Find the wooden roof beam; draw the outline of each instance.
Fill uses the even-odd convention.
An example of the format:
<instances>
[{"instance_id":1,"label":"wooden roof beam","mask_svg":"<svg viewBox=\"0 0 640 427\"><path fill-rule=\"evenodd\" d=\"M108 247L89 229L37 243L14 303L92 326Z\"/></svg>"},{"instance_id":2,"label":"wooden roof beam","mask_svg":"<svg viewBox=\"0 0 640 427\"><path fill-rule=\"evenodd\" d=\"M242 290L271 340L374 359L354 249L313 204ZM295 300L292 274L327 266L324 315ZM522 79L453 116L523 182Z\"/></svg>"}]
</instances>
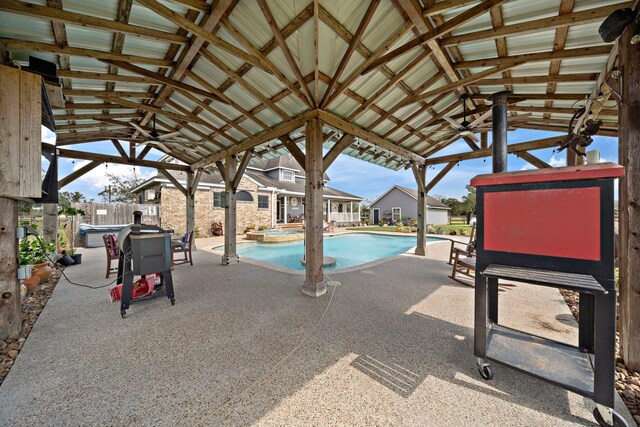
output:
<instances>
[{"instance_id":1,"label":"wooden roof beam","mask_svg":"<svg viewBox=\"0 0 640 427\"><path fill-rule=\"evenodd\" d=\"M53 44L13 39L9 38L0 38L0 45L3 45L10 50L19 49L58 54L62 55L86 57L98 59L117 60L125 61L130 63L143 64L164 67L171 66L174 64L172 60L143 57L135 55L116 54L109 52L99 51L91 49L71 47L67 46L61 46Z\"/></svg>"},{"instance_id":2,"label":"wooden roof beam","mask_svg":"<svg viewBox=\"0 0 640 427\"><path fill-rule=\"evenodd\" d=\"M486 0L449 20L431 30L426 25L424 19L411 0L399 0L405 11L418 30L423 34L415 39L399 47L375 60L364 70L363 75L382 65L391 61L417 47L428 43L451 31L469 21L487 12L492 8L498 6L508 0Z\"/></svg>"},{"instance_id":3,"label":"wooden roof beam","mask_svg":"<svg viewBox=\"0 0 640 427\"><path fill-rule=\"evenodd\" d=\"M571 27L570 26L596 22L600 22L614 11L620 8L630 7L633 3L632 1L624 1L619 3L585 10L571 13L571 10L567 13L547 18L525 21L520 23L502 26L503 27L445 37L440 40L441 46L452 46L467 43L472 43L485 40L491 40L500 37L506 37L518 35L534 34L540 31Z\"/></svg>"},{"instance_id":4,"label":"wooden roof beam","mask_svg":"<svg viewBox=\"0 0 640 427\"><path fill-rule=\"evenodd\" d=\"M104 62L143 76L155 81L193 94L198 95L224 103L227 102L217 95L185 83L145 69L122 61L104 60L101 62Z\"/></svg>"},{"instance_id":5,"label":"wooden roof beam","mask_svg":"<svg viewBox=\"0 0 640 427\"><path fill-rule=\"evenodd\" d=\"M309 88L305 82L296 61L291 52L280 30L270 9L265 0L257 0L258 4L278 43L291 69L296 77L307 100L307 102L310 108L314 108L315 102Z\"/></svg>"},{"instance_id":6,"label":"wooden roof beam","mask_svg":"<svg viewBox=\"0 0 640 427\"><path fill-rule=\"evenodd\" d=\"M63 10L57 8L42 6L32 3L27 3L15 0L3 0L0 4L0 10L12 13L45 19L50 21L77 25L85 27L121 33L144 38L179 44L185 44L188 38L179 35L153 29L87 15Z\"/></svg>"},{"instance_id":7,"label":"wooden roof beam","mask_svg":"<svg viewBox=\"0 0 640 427\"><path fill-rule=\"evenodd\" d=\"M319 108L325 108L328 102L330 94L338 81L356 49L380 2L380 0L371 0L358 27L351 40L331 80L320 104Z\"/></svg>"},{"instance_id":8,"label":"wooden roof beam","mask_svg":"<svg viewBox=\"0 0 640 427\"><path fill-rule=\"evenodd\" d=\"M531 141L508 145L507 148L509 153L518 153L524 151L528 151L549 148L564 142L564 135L551 137ZM424 164L431 165L453 162L457 162L465 160L475 159L492 156L492 149L490 148L450 155L437 157L427 157Z\"/></svg>"},{"instance_id":9,"label":"wooden roof beam","mask_svg":"<svg viewBox=\"0 0 640 427\"><path fill-rule=\"evenodd\" d=\"M409 160L413 160L420 164L424 163L424 158L412 152L401 147L395 143L387 140L376 134L344 120L333 114L322 110L318 110L320 120L328 125L338 129L345 133L361 138L383 149L398 155Z\"/></svg>"},{"instance_id":10,"label":"wooden roof beam","mask_svg":"<svg viewBox=\"0 0 640 427\"><path fill-rule=\"evenodd\" d=\"M542 62L557 59L579 58L597 56L607 56L613 47L609 45L603 45L583 48L567 49L555 52L545 52L515 55L504 58L491 58L458 62L454 64L454 69L484 68L488 67L509 66L514 67L523 63Z\"/></svg>"},{"instance_id":11,"label":"wooden roof beam","mask_svg":"<svg viewBox=\"0 0 640 427\"><path fill-rule=\"evenodd\" d=\"M229 155L234 155L252 148L291 132L301 127L310 118L317 117L318 113L316 109L295 118L284 122L243 141L239 144L218 152L210 156L195 163L191 166L192 170L204 167L223 159Z\"/></svg>"}]
</instances>

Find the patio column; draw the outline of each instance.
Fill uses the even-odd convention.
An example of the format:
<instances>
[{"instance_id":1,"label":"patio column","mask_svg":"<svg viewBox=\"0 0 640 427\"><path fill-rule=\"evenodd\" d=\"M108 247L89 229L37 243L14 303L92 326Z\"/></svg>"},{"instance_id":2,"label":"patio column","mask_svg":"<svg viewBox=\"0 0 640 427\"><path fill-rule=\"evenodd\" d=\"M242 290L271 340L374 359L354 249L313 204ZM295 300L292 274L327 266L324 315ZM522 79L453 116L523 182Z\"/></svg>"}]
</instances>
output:
<instances>
[{"instance_id":1,"label":"patio column","mask_svg":"<svg viewBox=\"0 0 640 427\"><path fill-rule=\"evenodd\" d=\"M357 208L358 206L357 213L358 213L357 218L358 222L361 222L361 209L360 202L357 202Z\"/></svg>"},{"instance_id":2,"label":"patio column","mask_svg":"<svg viewBox=\"0 0 640 427\"><path fill-rule=\"evenodd\" d=\"M619 295L620 307L620 340L622 356L628 368L634 370L640 370L640 236L640 187L638 183L640 179L640 124L638 120L640 113L640 44L631 45L629 41L639 25L636 21L628 26L622 36L618 39L620 60L623 70L621 95L622 99L619 108L619 161L625 168L625 176L619 180L619 235L618 250L620 273Z\"/></svg>"},{"instance_id":3,"label":"patio column","mask_svg":"<svg viewBox=\"0 0 640 427\"><path fill-rule=\"evenodd\" d=\"M186 199L186 232L195 231L195 201L194 176L194 172L187 172L186 193L185 195Z\"/></svg>"},{"instance_id":4,"label":"patio column","mask_svg":"<svg viewBox=\"0 0 640 427\"><path fill-rule=\"evenodd\" d=\"M328 203L327 208L327 221L328 223L331 222L331 201L329 198L327 202Z\"/></svg>"},{"instance_id":5,"label":"patio column","mask_svg":"<svg viewBox=\"0 0 640 427\"><path fill-rule=\"evenodd\" d=\"M287 216L287 212L288 196L285 195L283 199L284 206L283 208L284 224L286 224L288 223Z\"/></svg>"},{"instance_id":6,"label":"patio column","mask_svg":"<svg viewBox=\"0 0 640 427\"><path fill-rule=\"evenodd\" d=\"M53 240L57 242L57 233L58 211L58 205L54 203L43 203L43 238L46 242Z\"/></svg>"},{"instance_id":7,"label":"patio column","mask_svg":"<svg viewBox=\"0 0 640 427\"><path fill-rule=\"evenodd\" d=\"M233 183L237 170L237 161L235 156L228 156L225 161L225 191L227 198L227 203L225 207L224 240L224 254L222 258L222 264L227 265L239 262L239 258L236 253L236 222L237 218L236 205L236 193L233 187Z\"/></svg>"},{"instance_id":8,"label":"patio column","mask_svg":"<svg viewBox=\"0 0 640 427\"><path fill-rule=\"evenodd\" d=\"M306 173L305 188L305 252L306 270L305 281L302 287L303 294L310 296L317 297L326 293L326 285L323 272L323 236L322 232L323 177L323 160L322 145L323 141L322 124L319 119L311 119L306 123L305 134L305 169Z\"/></svg>"},{"instance_id":9,"label":"patio column","mask_svg":"<svg viewBox=\"0 0 640 427\"><path fill-rule=\"evenodd\" d=\"M412 163L412 167L418 188L417 209L417 237L415 255L425 256L426 252L425 250L426 230L425 226L426 216L426 165L417 165Z\"/></svg>"},{"instance_id":10,"label":"patio column","mask_svg":"<svg viewBox=\"0 0 640 427\"><path fill-rule=\"evenodd\" d=\"M0 339L4 340L11 336L17 335L21 332L22 325L20 299L20 291L19 282L17 278L18 258L18 240L16 237L16 229L18 222L18 202L10 199L0 198L0 233Z\"/></svg>"}]
</instances>

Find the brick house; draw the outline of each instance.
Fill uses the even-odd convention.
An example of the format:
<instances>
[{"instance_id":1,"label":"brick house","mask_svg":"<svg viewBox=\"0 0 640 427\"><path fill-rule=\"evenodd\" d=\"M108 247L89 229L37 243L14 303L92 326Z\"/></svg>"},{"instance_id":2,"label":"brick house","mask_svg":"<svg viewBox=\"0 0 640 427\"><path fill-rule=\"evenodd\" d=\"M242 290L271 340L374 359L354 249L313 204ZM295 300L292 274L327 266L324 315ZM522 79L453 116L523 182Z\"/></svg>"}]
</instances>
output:
<instances>
[{"instance_id":1,"label":"brick house","mask_svg":"<svg viewBox=\"0 0 640 427\"><path fill-rule=\"evenodd\" d=\"M279 157L254 163L248 166L241 180L236 194L237 200L237 229L240 234L250 225L258 227L263 225L273 229L280 224L300 223L304 214L305 177L304 170L290 154ZM160 204L160 225L165 228L171 228L182 234L186 228L186 207L184 195L163 175L158 174L137 187L133 190L138 203ZM195 196L195 224L200 236L210 236L211 223L219 221L224 223L224 210L221 206L221 195L224 191L224 182L219 172L210 172L202 175ZM324 191L324 220L340 225L355 224L360 222L360 203L363 198L325 186ZM181 185L186 186L186 172L170 171ZM330 182L329 177L325 174L325 183Z\"/></svg>"}]
</instances>

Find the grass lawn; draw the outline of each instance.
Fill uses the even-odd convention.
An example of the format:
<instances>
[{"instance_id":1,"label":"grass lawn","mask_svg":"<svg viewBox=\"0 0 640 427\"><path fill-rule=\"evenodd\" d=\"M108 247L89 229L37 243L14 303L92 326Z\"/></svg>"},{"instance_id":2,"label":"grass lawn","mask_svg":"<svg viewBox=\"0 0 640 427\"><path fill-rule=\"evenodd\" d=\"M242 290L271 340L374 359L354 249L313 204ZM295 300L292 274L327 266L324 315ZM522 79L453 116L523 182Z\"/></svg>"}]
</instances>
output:
<instances>
[{"instance_id":1,"label":"grass lawn","mask_svg":"<svg viewBox=\"0 0 640 427\"><path fill-rule=\"evenodd\" d=\"M363 231L375 231L392 232L396 232L396 226L367 226L363 227L350 227L346 230ZM443 229L448 236L452 230L455 230L459 235L461 230L464 230L466 235L469 235L471 231L471 225L464 225L447 225L435 227L437 229Z\"/></svg>"}]
</instances>

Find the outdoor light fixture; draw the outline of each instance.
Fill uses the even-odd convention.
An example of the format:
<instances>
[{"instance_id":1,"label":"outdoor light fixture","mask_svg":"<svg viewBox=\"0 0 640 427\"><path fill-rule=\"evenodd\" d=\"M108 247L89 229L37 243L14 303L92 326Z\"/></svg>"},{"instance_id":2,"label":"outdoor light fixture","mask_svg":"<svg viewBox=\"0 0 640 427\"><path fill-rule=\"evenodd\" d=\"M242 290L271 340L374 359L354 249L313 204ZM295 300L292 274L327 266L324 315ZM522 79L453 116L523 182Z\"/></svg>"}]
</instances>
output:
<instances>
[{"instance_id":1,"label":"outdoor light fixture","mask_svg":"<svg viewBox=\"0 0 640 427\"><path fill-rule=\"evenodd\" d=\"M615 11L603 21L598 30L604 42L609 43L614 41L623 33L625 29L636 17L636 13L630 8L625 8L623 9L619 9ZM640 37L638 37L638 30L634 35L635 43L640 42Z\"/></svg>"}]
</instances>

